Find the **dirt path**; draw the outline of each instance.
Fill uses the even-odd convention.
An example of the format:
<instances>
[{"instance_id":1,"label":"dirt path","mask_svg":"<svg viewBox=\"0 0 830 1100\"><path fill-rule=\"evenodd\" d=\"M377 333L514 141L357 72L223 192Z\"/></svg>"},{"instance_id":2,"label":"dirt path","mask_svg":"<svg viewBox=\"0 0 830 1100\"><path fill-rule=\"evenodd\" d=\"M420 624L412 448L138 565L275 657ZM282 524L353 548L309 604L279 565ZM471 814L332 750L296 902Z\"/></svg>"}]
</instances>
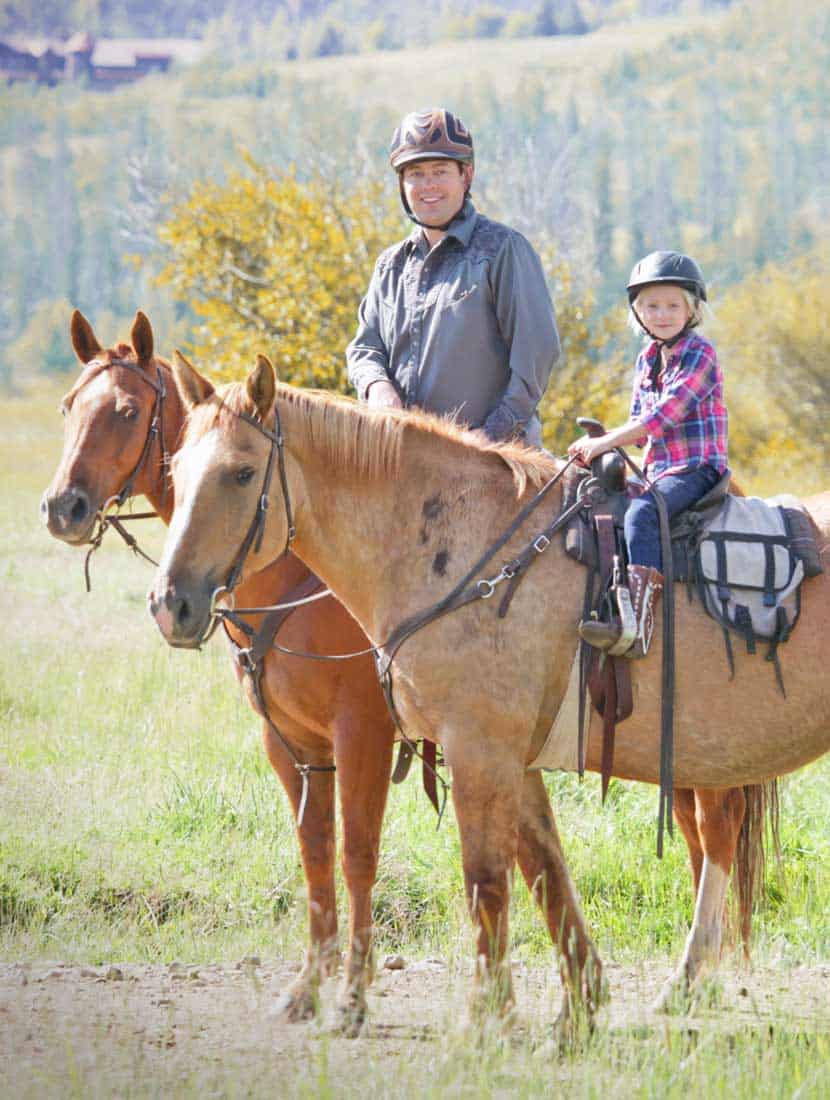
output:
<instances>
[{"instance_id":1,"label":"dirt path","mask_svg":"<svg viewBox=\"0 0 830 1100\"><path fill-rule=\"evenodd\" d=\"M469 978L436 960L411 962L400 970L381 969L370 994L371 1024L359 1041L340 1038L333 1029L335 982L323 988L323 1024L284 1025L270 1011L278 993L293 977L297 967L253 962L188 967L179 964L88 967L14 964L0 966L0 1090L3 1096L85 1095L260 1094L267 1082L281 1081L285 1087L271 1094L286 1095L318 1062L323 1044L333 1073L344 1074L368 1055L393 1066L396 1057L424 1057L424 1042L463 1017ZM724 968L718 1008L708 1010L732 1029L789 1014L795 1021L827 1027L830 1002L830 965L792 970L760 968L748 974ZM639 969L608 965L611 1004L602 1014L606 1028L654 1027L658 1022L649 1008L669 970L664 966L645 964ZM559 983L551 968L516 966L514 970L519 1013L517 1028L521 1034L529 1021L553 1021L559 1004Z\"/></svg>"}]
</instances>

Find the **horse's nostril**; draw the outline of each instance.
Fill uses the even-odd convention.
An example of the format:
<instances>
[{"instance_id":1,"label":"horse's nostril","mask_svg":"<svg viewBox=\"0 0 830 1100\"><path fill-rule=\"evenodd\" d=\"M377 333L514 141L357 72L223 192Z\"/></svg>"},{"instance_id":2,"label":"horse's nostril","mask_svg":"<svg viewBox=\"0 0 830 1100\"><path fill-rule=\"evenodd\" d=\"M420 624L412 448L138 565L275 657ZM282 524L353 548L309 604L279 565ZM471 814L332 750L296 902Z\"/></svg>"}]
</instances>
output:
<instances>
[{"instance_id":1,"label":"horse's nostril","mask_svg":"<svg viewBox=\"0 0 830 1100\"><path fill-rule=\"evenodd\" d=\"M183 599L177 609L176 618L179 625L185 625L190 617L190 608L187 600Z\"/></svg>"},{"instance_id":2,"label":"horse's nostril","mask_svg":"<svg viewBox=\"0 0 830 1100\"><path fill-rule=\"evenodd\" d=\"M46 495L45 493L40 501L39 510L39 514L42 522L48 522L49 514L49 508Z\"/></svg>"},{"instance_id":3,"label":"horse's nostril","mask_svg":"<svg viewBox=\"0 0 830 1100\"><path fill-rule=\"evenodd\" d=\"M88 511L88 505L86 499L83 497L79 497L75 502L70 512L70 517L73 522L77 523L85 519Z\"/></svg>"}]
</instances>

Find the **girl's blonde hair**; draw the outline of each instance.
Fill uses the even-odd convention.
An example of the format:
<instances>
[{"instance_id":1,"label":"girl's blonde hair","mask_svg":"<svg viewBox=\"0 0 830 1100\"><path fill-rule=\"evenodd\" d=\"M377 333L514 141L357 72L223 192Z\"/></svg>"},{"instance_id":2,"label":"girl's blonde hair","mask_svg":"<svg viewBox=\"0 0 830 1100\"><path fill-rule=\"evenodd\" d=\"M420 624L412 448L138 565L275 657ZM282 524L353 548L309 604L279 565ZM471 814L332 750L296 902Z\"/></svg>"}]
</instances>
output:
<instances>
[{"instance_id":1,"label":"girl's blonde hair","mask_svg":"<svg viewBox=\"0 0 830 1100\"><path fill-rule=\"evenodd\" d=\"M678 286L685 300L690 313L689 328L699 328L706 324L711 322L714 316L713 311L706 301L697 297L690 291L683 287ZM642 293L648 289L650 285L660 285L658 284L648 284L640 289L637 295L633 300L628 311L627 324L634 333L649 338L642 325L635 311L636 303Z\"/></svg>"}]
</instances>

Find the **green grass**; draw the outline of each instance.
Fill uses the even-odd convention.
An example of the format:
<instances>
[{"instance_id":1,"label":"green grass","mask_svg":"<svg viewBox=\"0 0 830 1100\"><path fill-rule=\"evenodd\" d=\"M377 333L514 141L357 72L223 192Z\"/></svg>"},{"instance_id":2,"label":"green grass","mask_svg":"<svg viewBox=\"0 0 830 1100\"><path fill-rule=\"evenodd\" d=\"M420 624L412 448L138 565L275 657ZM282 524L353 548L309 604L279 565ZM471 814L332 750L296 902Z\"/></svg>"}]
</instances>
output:
<instances>
[{"instance_id":1,"label":"green grass","mask_svg":"<svg viewBox=\"0 0 830 1100\"><path fill-rule=\"evenodd\" d=\"M51 390L6 401L0 441L0 564L5 606L0 622L0 962L232 961L253 953L272 960L300 960L306 937L303 880L288 807L259 743L258 722L236 686L222 642L214 641L203 654L176 652L164 647L142 605L152 570L113 541L93 561L93 593L83 591L83 554L52 541L37 520L37 500L51 477L60 449L60 422ZM617 1027L602 1030L588 1051L567 1059L552 1053L546 1039L550 1018L532 1022L520 1036L472 1050L459 1036L431 1047L429 1079L420 1064L400 1063L394 1078L395 1095L532 1095L557 1089L570 1096L727 1096L826 1096L828 1037L784 1016L773 1031L760 1023L740 1029L667 1028L664 1035ZM567 855L597 945L604 959L630 965L679 956L692 913L684 843L677 836L661 862L655 859L656 789L614 782L605 808L599 802L599 781L556 773L547 777ZM450 811L440 830L416 779L392 791L385 825L375 907L380 952L403 951L409 958L440 953L457 973L468 964L472 943L462 892L458 836ZM782 809L783 861L767 878L764 909L756 919L755 959L780 968L784 984L796 968L830 959L830 842L826 806L830 764L826 758L786 781ZM383 1058L365 1048L359 1081L333 1075L330 1046L322 1034L301 1070L284 1077L285 1096L390 1095L391 1083ZM512 953L515 960L554 968L553 951L521 884L513 904ZM243 1079L254 1093L265 1092L267 1066L239 1068L232 1060L176 1084L182 1096L212 1088L230 1095ZM107 1094L81 1073L65 1094ZM153 1076L147 1094L165 1085ZM141 540L159 546L161 532Z\"/></svg>"}]
</instances>

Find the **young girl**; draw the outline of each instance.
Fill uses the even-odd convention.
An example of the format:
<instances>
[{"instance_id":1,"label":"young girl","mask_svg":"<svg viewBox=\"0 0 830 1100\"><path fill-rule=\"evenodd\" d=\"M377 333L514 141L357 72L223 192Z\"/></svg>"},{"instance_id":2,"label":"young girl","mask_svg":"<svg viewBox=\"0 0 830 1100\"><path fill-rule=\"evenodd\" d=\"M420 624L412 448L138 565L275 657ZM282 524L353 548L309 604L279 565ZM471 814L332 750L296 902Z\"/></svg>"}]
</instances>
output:
<instances>
[{"instance_id":1,"label":"young girl","mask_svg":"<svg viewBox=\"0 0 830 1100\"><path fill-rule=\"evenodd\" d=\"M651 338L637 357L629 422L597 438L583 437L571 444L568 453L586 465L606 451L628 444L647 444L643 470L652 487L631 503L626 513L624 530L628 555L628 582L637 634L624 656L641 657L647 652L653 631L655 603L663 585L658 513L653 494L661 493L670 519L709 492L727 470L727 415L723 399L723 379L713 346L694 331L707 314L707 292L699 266L690 257L676 252L660 251L649 254L634 267L627 288L631 310L628 322ZM580 623L580 636L598 648L620 652L624 624L592 621Z\"/></svg>"}]
</instances>

